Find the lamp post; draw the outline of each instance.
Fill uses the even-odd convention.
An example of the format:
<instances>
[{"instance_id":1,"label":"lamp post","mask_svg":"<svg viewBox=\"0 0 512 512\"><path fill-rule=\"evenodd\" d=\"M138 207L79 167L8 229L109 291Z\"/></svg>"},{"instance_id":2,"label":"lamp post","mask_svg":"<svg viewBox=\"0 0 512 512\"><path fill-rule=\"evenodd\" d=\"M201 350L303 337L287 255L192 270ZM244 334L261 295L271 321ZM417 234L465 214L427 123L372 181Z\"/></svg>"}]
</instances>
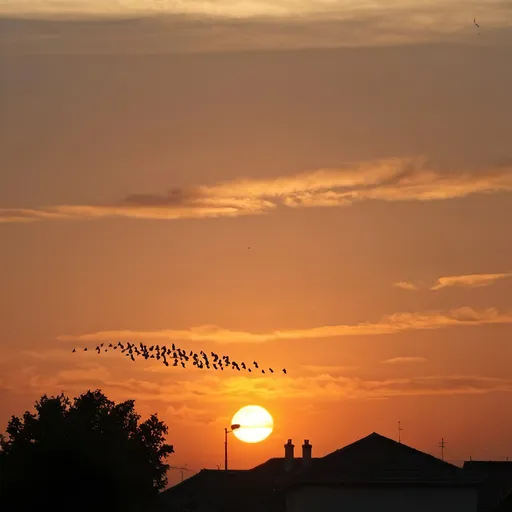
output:
<instances>
[{"instance_id":1,"label":"lamp post","mask_svg":"<svg viewBox=\"0 0 512 512\"><path fill-rule=\"evenodd\" d=\"M240 424L232 424L230 428L232 429L230 430L226 429L228 428L223 429L225 430L224 452L225 458L224 456L225 462L224 460L225 471L229 470L228 469L228 433L230 433L240 428Z\"/></svg>"}]
</instances>

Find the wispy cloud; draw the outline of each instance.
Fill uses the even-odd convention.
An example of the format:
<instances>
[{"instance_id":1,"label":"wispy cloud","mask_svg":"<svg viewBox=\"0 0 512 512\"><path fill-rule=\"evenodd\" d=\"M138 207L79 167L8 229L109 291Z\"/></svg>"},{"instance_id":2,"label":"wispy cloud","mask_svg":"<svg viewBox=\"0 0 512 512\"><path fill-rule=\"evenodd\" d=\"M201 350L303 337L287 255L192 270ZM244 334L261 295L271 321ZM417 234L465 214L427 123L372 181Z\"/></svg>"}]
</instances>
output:
<instances>
[{"instance_id":1,"label":"wispy cloud","mask_svg":"<svg viewBox=\"0 0 512 512\"><path fill-rule=\"evenodd\" d=\"M402 281L394 283L393 282L393 286L397 288L399 288L405 290L413 291L418 289L416 285L410 282Z\"/></svg>"},{"instance_id":2,"label":"wispy cloud","mask_svg":"<svg viewBox=\"0 0 512 512\"><path fill-rule=\"evenodd\" d=\"M116 203L99 205L61 205L43 208L24 208L0 209L0 222L29 222L49 220L69 220L120 217L169 220L243 216L269 213L279 207L299 208L318 207L346 207L358 202L371 200L392 201L432 201L459 198L477 194L512 191L512 165L504 165L475 172L459 171L441 172L427 168L423 159L397 158L384 160L344 165L337 169L325 169L274 178L258 179L243 178L210 186L200 186L189 188L174 188L164 195L150 194L133 194Z\"/></svg>"},{"instance_id":3,"label":"wispy cloud","mask_svg":"<svg viewBox=\"0 0 512 512\"><path fill-rule=\"evenodd\" d=\"M400 364L400 365L404 364L417 363L424 363L428 361L425 357L401 356L402 357L397 357L389 359L382 361L383 364L390 364L395 365Z\"/></svg>"},{"instance_id":4,"label":"wispy cloud","mask_svg":"<svg viewBox=\"0 0 512 512\"><path fill-rule=\"evenodd\" d=\"M470 274L465 275L447 276L439 277L434 285L428 289L435 291L445 288L452 287L459 287L470 288L483 287L491 285L497 281L512 277L512 273L505 273ZM411 282L405 281L393 282L393 286L400 289L412 291L420 290L421 287Z\"/></svg>"},{"instance_id":5,"label":"wispy cloud","mask_svg":"<svg viewBox=\"0 0 512 512\"><path fill-rule=\"evenodd\" d=\"M500 280L507 278L512 277L512 273L497 273L493 274L475 274L440 277L434 286L430 289L434 291L449 287L464 287L469 288L489 286Z\"/></svg>"},{"instance_id":6,"label":"wispy cloud","mask_svg":"<svg viewBox=\"0 0 512 512\"><path fill-rule=\"evenodd\" d=\"M370 377L362 378L353 374L330 374L323 371L315 374L279 375L267 377L209 373L191 377L187 372L165 377L159 375L156 381L135 377L123 378L122 373L96 364L85 368L77 368L58 371L28 365L18 372L4 373L4 387L6 392L19 393L59 393L63 390L71 395L80 393L87 389L100 388L115 400L133 399L163 402L172 408L167 412L185 420L213 422L219 419L204 410L205 403L247 400L298 399L315 399L315 402L344 399L372 399L405 396L480 394L496 392L512 392L512 378L495 378L478 375L430 375L401 378L375 379Z\"/></svg>"},{"instance_id":7,"label":"wispy cloud","mask_svg":"<svg viewBox=\"0 0 512 512\"><path fill-rule=\"evenodd\" d=\"M310 364L308 365L302 365L301 368L308 372L316 374L321 374L338 375L356 371L360 368L354 365L318 365Z\"/></svg>"},{"instance_id":8,"label":"wispy cloud","mask_svg":"<svg viewBox=\"0 0 512 512\"><path fill-rule=\"evenodd\" d=\"M349 0L331 5L317 0L256 0L252 2L240 3L229 0L185 1L168 2L156 0L135 0L131 2L114 1L106 3L99 0L62 0L58 2L35 0L27 0L23 2L16 0L4 0L0 5L0 14L35 14L50 15L75 14L104 15L167 14L172 13L206 15L211 17L244 18L259 17L284 18L309 14L316 18L323 14L339 15L343 14L347 17L358 15L362 17L381 12L385 9L396 15L407 11L424 13L426 9L419 6L410 0L381 0L363 4L355 0ZM456 7L460 5L457 0L435 0L428 3L427 10L434 12L444 6L444 12L454 15ZM492 2L496 10L501 6L501 2ZM421 20L426 24L430 20ZM486 10L492 13L491 9Z\"/></svg>"},{"instance_id":9,"label":"wispy cloud","mask_svg":"<svg viewBox=\"0 0 512 512\"><path fill-rule=\"evenodd\" d=\"M249 2L234 2L230 0L181 0L173 2L162 0L134 0L130 2L93 0L62 0L58 2L35 0L4 0L0 5L0 16L43 18L47 20L63 19L60 36L80 32L88 33L88 28L76 24L66 27L66 21L85 20L93 23L95 36L103 37L109 29L118 37L131 31L140 37L142 31L148 35L148 23L152 25L161 42L174 42L172 31L176 31L181 38L187 40L193 32L201 42L215 42L216 38L234 40L241 44L241 32L246 31L245 45L261 47L268 38L275 48L279 42L288 48L291 44L315 44L315 35L323 46L336 44L374 44L378 42L397 42L439 39L465 32L473 15L484 19L487 32L496 27L510 26L511 10L508 0L495 0L491 2L474 2L467 0L462 10L460 0L433 0L420 4L411 0L381 0L362 3L356 0L346 0L342 2L327 2L320 0L256 0ZM133 42L133 38L121 37L124 42ZM210 38L204 41L204 37L209 31ZM181 25L189 30L184 34Z\"/></svg>"},{"instance_id":10,"label":"wispy cloud","mask_svg":"<svg viewBox=\"0 0 512 512\"><path fill-rule=\"evenodd\" d=\"M78 381L82 382L91 381L108 381L111 377L111 372L104 367L100 366L96 366L88 369L82 369L64 370L59 372L59 378L60 382L65 383L75 382Z\"/></svg>"},{"instance_id":11,"label":"wispy cloud","mask_svg":"<svg viewBox=\"0 0 512 512\"><path fill-rule=\"evenodd\" d=\"M258 333L246 331L235 331L215 326L205 326L195 327L185 330L174 330L142 331L120 330L105 331L79 335L65 335L57 338L62 341L91 342L115 340L136 341L162 340L231 343L259 343L280 340L292 340L326 338L346 336L391 334L407 331L437 329L461 326L472 326L490 324L507 324L512 323L512 312L501 312L494 308L479 310L468 307L462 307L444 312L437 311L419 312L399 312L382 318L379 322L373 323L368 322L364 323L321 326L302 329L278 330L265 333Z\"/></svg>"},{"instance_id":12,"label":"wispy cloud","mask_svg":"<svg viewBox=\"0 0 512 512\"><path fill-rule=\"evenodd\" d=\"M280 377L269 379L254 377L239 377L223 378L215 376L209 376L194 380L170 379L157 383L133 379L84 381L80 378L75 381L76 390L81 390L85 387L97 386L104 390L109 396L116 395L142 400L156 400L173 405L172 414L184 415L185 410L175 405L176 397L190 409L200 408L200 404L216 402L237 401L242 397L247 400L298 399L314 399L318 402L324 400L386 398L397 396L415 396L481 394L496 392L512 392L512 380L470 375L438 375L408 378L379 380L321 374L323 375L303 377ZM54 388L57 392L64 387L68 390L73 389L73 382L68 378L64 379L58 375L45 378L33 375L22 383L20 390L28 389L49 392ZM196 411L196 419L202 418L208 421L215 421L215 418Z\"/></svg>"},{"instance_id":13,"label":"wispy cloud","mask_svg":"<svg viewBox=\"0 0 512 512\"><path fill-rule=\"evenodd\" d=\"M220 418L213 413L211 408L205 409L188 407L185 403L180 405L169 405L166 410L167 415L171 416L173 421L176 421L188 424L203 424L201 425L212 424L218 422Z\"/></svg>"},{"instance_id":14,"label":"wispy cloud","mask_svg":"<svg viewBox=\"0 0 512 512\"><path fill-rule=\"evenodd\" d=\"M361 3L356 0L329 2L318 0L257 0L249 2L235 2L228 0L193 1L137 0L129 2L107 2L100 0L65 0L57 2L34 0L4 0L0 5L0 31L3 37L5 52L23 54L154 54L320 48L384 46L436 42L461 43L466 45L491 44L509 44L512 40L512 11L509 0L467 3L472 0L466 0L462 9L460 0L439 0L420 3L409 0L385 0ZM482 24L482 36L478 37L471 17L476 15Z\"/></svg>"}]
</instances>

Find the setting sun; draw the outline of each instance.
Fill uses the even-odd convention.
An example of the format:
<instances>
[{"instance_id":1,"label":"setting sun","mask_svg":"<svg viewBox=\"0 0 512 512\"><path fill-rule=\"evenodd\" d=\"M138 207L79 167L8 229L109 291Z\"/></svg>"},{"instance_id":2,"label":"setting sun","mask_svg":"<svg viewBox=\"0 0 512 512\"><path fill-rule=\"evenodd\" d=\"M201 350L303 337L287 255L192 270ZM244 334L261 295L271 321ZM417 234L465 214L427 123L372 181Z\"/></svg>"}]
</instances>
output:
<instances>
[{"instance_id":1,"label":"setting sun","mask_svg":"<svg viewBox=\"0 0 512 512\"><path fill-rule=\"evenodd\" d=\"M262 407L254 405L250 405L242 408L233 416L232 423L241 426L232 432L241 441L249 443L257 443L266 439L273 432L273 419L269 412Z\"/></svg>"}]
</instances>

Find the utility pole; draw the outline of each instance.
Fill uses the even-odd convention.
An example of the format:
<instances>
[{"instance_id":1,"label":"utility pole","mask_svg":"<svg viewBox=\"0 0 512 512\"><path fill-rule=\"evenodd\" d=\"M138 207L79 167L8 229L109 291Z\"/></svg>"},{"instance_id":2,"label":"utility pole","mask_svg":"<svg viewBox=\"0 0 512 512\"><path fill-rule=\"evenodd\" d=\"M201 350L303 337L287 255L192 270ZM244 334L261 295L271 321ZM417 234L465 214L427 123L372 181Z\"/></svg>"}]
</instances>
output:
<instances>
[{"instance_id":1,"label":"utility pole","mask_svg":"<svg viewBox=\"0 0 512 512\"><path fill-rule=\"evenodd\" d=\"M402 422L398 421L398 443L401 443L401 431L403 430L400 425L402 424L400 423Z\"/></svg>"},{"instance_id":2,"label":"utility pole","mask_svg":"<svg viewBox=\"0 0 512 512\"><path fill-rule=\"evenodd\" d=\"M226 427L224 430L225 434L224 445L224 470L227 471L228 469L228 440L227 436L228 434L228 430Z\"/></svg>"},{"instance_id":3,"label":"utility pole","mask_svg":"<svg viewBox=\"0 0 512 512\"><path fill-rule=\"evenodd\" d=\"M444 460L444 450L446 443L444 439L445 438L442 438L439 444L439 446L441 449L441 460L445 461Z\"/></svg>"}]
</instances>

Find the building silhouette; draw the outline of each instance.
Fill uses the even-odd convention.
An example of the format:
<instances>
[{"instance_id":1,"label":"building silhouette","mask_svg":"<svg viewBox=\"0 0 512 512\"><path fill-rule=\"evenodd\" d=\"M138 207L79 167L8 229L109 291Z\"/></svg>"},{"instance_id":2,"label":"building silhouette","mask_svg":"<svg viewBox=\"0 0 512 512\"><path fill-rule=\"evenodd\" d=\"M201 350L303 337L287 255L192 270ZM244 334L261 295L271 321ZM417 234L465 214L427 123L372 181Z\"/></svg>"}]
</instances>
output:
<instances>
[{"instance_id":1,"label":"building silhouette","mask_svg":"<svg viewBox=\"0 0 512 512\"><path fill-rule=\"evenodd\" d=\"M233 512L242 510L249 512L263 511L274 512L368 512L378 510L398 512L504 512L510 509L499 509L511 501L509 493L512 488L512 479L503 475L497 496L491 483L498 470L457 466L376 433L373 433L323 457L312 457L312 446L307 439L302 446L302 457L295 457L295 446L290 438L284 446L284 457L273 458L251 469L222 471L205 469L183 482L161 493L159 505L162 512Z\"/></svg>"}]
</instances>

